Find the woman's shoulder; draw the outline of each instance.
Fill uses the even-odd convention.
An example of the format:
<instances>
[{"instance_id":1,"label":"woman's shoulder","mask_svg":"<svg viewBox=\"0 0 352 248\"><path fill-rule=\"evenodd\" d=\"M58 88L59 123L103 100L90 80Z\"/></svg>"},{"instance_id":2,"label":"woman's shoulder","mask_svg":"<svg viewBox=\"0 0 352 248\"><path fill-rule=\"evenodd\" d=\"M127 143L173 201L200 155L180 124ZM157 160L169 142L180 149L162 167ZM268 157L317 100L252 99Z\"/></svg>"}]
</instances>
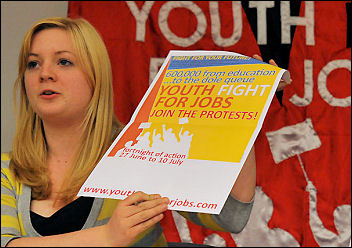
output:
<instances>
[{"instance_id":1,"label":"woman's shoulder","mask_svg":"<svg viewBox=\"0 0 352 248\"><path fill-rule=\"evenodd\" d=\"M9 154L5 153L1 153L1 185L10 189L15 190L18 194L17 190L21 189L21 183L18 182L18 181L10 169L10 158Z\"/></svg>"},{"instance_id":2,"label":"woman's shoulder","mask_svg":"<svg viewBox=\"0 0 352 248\"><path fill-rule=\"evenodd\" d=\"M4 172L7 172L9 170L10 158L9 154L7 153L1 153L1 168L2 174L4 169Z\"/></svg>"}]
</instances>

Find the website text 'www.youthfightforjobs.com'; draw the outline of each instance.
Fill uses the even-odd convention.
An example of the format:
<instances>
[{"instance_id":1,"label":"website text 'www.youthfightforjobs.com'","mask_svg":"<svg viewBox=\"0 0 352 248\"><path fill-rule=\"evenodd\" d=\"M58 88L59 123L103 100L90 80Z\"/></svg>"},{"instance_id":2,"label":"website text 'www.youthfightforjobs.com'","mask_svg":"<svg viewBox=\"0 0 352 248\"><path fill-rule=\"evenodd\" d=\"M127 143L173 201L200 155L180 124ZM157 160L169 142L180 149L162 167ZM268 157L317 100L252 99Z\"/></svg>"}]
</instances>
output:
<instances>
[{"instance_id":1,"label":"website text 'www.youthfightforjobs.com'","mask_svg":"<svg viewBox=\"0 0 352 248\"><path fill-rule=\"evenodd\" d=\"M188 201L187 199L183 200L175 199L177 200L172 200L170 199L169 207L180 206L192 208L213 209L217 209L217 204L204 202L198 202ZM84 191L82 192L88 193L92 193L110 196L115 195L128 196L136 192L135 191L123 190L108 189L102 188L88 187L84 187Z\"/></svg>"}]
</instances>

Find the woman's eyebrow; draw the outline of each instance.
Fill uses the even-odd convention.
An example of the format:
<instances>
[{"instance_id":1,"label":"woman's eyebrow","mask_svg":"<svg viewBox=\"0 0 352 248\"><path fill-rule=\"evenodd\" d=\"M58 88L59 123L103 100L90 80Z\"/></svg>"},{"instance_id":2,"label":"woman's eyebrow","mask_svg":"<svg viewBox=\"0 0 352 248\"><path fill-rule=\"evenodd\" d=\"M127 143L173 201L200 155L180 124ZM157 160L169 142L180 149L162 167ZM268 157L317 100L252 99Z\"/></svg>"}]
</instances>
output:
<instances>
[{"instance_id":1,"label":"woman's eyebrow","mask_svg":"<svg viewBox=\"0 0 352 248\"><path fill-rule=\"evenodd\" d=\"M35 53L30 53L29 52L28 57L31 56L39 57L39 55Z\"/></svg>"}]
</instances>

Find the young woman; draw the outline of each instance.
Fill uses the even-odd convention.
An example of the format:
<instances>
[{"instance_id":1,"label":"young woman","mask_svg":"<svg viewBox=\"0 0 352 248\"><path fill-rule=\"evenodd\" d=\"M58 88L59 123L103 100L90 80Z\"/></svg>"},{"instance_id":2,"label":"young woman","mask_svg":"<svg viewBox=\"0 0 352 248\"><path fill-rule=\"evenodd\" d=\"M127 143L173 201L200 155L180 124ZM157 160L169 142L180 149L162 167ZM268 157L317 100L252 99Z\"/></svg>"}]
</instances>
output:
<instances>
[{"instance_id":1,"label":"young woman","mask_svg":"<svg viewBox=\"0 0 352 248\"><path fill-rule=\"evenodd\" d=\"M19 56L19 71L15 86L15 92L19 91L19 107L17 113L17 125L10 160L1 162L1 246L125 246L129 245L150 246L166 246L167 244L159 223L168 207L169 199L156 194L149 195L139 191L122 200L77 197L78 191L119 132L121 128L113 112L113 96L111 68L108 54L103 41L93 26L83 19L51 18L38 21L25 36ZM181 214L198 224L221 231L240 232L246 224L252 207L256 180L256 172L254 150L252 149L220 215L189 213Z\"/></svg>"}]
</instances>

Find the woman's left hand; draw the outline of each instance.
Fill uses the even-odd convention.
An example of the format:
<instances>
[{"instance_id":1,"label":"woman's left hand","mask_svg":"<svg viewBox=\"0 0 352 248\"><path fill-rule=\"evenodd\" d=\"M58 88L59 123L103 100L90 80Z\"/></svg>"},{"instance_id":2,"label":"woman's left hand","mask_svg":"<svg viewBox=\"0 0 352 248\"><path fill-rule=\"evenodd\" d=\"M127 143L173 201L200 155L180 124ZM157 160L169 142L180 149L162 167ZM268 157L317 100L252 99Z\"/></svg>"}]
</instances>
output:
<instances>
[{"instance_id":1,"label":"woman's left hand","mask_svg":"<svg viewBox=\"0 0 352 248\"><path fill-rule=\"evenodd\" d=\"M283 88L290 84L291 84L292 80L291 78L290 81L291 82L287 82L281 79L280 80L280 81L276 91L280 91L284 89ZM254 54L253 57L254 58L258 60L263 61L262 57L257 54ZM272 59L270 59L269 62L269 64L276 66L278 66L274 60Z\"/></svg>"}]
</instances>

